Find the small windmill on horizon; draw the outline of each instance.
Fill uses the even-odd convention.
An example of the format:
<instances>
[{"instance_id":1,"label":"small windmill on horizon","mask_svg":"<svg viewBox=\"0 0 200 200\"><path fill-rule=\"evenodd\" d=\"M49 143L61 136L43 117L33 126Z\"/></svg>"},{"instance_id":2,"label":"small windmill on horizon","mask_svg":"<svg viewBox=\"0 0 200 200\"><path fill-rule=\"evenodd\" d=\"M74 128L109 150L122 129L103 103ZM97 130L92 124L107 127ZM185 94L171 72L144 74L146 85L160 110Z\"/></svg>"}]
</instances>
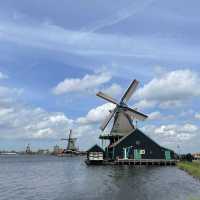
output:
<instances>
[{"instance_id":1,"label":"small windmill on horizon","mask_svg":"<svg viewBox=\"0 0 200 200\"><path fill-rule=\"evenodd\" d=\"M70 132L67 138L61 138L62 141L68 141L67 146L67 147L64 151L64 153L71 152L76 152L78 150L75 143L76 143L77 138L74 138L72 135L72 129L70 129Z\"/></svg>"}]
</instances>

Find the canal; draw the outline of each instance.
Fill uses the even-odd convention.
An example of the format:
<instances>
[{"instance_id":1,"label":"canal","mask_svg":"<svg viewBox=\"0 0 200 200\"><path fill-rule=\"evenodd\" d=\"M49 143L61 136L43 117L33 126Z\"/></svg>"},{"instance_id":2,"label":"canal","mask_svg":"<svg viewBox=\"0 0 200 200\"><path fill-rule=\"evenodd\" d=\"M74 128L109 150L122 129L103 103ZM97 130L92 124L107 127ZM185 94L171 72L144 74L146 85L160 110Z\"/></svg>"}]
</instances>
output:
<instances>
[{"instance_id":1,"label":"canal","mask_svg":"<svg viewBox=\"0 0 200 200\"><path fill-rule=\"evenodd\" d=\"M200 181L197 180L175 167L151 167L135 168L131 166L86 166L84 162L84 158L76 157L61 158L50 156L0 156L0 200L85 200L111 200L125 200L129 199L140 200L185 200L200 199Z\"/></svg>"}]
</instances>

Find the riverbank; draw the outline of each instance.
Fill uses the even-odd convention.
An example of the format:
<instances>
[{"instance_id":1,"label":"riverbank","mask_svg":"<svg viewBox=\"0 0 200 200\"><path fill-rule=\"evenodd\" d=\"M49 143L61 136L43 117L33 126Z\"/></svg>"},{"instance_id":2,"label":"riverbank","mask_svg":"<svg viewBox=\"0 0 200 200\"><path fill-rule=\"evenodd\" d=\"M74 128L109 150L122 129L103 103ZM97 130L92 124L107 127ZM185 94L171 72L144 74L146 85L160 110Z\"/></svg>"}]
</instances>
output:
<instances>
[{"instance_id":1,"label":"riverbank","mask_svg":"<svg viewBox=\"0 0 200 200\"><path fill-rule=\"evenodd\" d=\"M200 181L200 162L180 162L177 164L178 168L179 168L187 172L194 177L198 178Z\"/></svg>"}]
</instances>

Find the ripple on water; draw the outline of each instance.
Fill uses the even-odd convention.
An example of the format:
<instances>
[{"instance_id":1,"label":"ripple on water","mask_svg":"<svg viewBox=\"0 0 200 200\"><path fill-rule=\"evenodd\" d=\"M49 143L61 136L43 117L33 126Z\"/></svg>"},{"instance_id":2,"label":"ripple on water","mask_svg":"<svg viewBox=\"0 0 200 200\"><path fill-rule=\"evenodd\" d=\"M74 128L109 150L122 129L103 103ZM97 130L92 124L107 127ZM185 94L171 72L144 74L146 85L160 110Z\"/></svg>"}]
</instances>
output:
<instances>
[{"instance_id":1,"label":"ripple on water","mask_svg":"<svg viewBox=\"0 0 200 200\"><path fill-rule=\"evenodd\" d=\"M141 200L187 200L191 197L200 197L200 182L196 180L183 171L180 170L175 167L161 167L137 168L126 166L85 166L83 158L77 157L61 158L50 156L22 156L10 157L0 157L0 200L8 200L12 199L27 200L82 200L86 199L91 200L113 199L114 200L128 199Z\"/></svg>"}]
</instances>

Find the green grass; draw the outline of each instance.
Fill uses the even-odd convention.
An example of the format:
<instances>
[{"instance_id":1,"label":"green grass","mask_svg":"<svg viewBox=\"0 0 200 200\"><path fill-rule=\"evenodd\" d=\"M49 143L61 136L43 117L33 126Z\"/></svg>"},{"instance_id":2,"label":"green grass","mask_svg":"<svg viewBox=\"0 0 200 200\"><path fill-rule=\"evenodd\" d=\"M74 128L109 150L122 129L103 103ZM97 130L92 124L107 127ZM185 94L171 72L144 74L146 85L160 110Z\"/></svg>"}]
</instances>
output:
<instances>
[{"instance_id":1,"label":"green grass","mask_svg":"<svg viewBox=\"0 0 200 200\"><path fill-rule=\"evenodd\" d=\"M177 165L179 168L187 172L191 175L195 177L200 179L200 162L179 162Z\"/></svg>"},{"instance_id":2,"label":"green grass","mask_svg":"<svg viewBox=\"0 0 200 200\"><path fill-rule=\"evenodd\" d=\"M192 197L194 198L190 198L187 200L200 200L200 197L195 197L197 198Z\"/></svg>"}]
</instances>

